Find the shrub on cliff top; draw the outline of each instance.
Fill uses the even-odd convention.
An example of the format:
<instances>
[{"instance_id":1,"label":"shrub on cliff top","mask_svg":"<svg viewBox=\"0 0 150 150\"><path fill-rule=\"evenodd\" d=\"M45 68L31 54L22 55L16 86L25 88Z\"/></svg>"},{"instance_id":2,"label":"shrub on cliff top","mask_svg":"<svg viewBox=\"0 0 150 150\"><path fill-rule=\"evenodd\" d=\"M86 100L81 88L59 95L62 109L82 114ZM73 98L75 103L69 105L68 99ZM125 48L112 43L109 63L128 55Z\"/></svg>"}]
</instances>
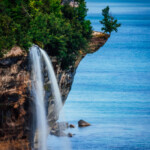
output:
<instances>
[{"instance_id":1,"label":"shrub on cliff top","mask_svg":"<svg viewBox=\"0 0 150 150\"><path fill-rule=\"evenodd\" d=\"M15 45L19 46L24 49L28 50L30 46L34 43L47 50L48 54L53 56L57 56L58 60L62 65L62 68L65 69L69 67L69 66L73 64L78 54L80 49L86 49L87 43L91 37L92 31L90 21L86 20L85 19L87 11L86 4L84 0L76 0L78 7L74 7L70 6L67 2L63 5L61 5L61 0L16 0L12 1L6 0L2 0L4 1L0 1L0 55L3 54L2 50L11 48Z\"/></svg>"}]
</instances>

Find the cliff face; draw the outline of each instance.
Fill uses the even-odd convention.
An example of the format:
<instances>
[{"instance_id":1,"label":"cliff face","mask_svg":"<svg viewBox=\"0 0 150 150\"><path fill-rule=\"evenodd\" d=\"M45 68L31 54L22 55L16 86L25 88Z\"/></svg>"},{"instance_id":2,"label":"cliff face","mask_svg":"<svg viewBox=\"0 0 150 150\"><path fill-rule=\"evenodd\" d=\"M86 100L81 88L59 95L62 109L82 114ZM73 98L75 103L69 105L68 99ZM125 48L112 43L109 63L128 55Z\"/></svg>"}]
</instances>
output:
<instances>
[{"instance_id":1,"label":"cliff face","mask_svg":"<svg viewBox=\"0 0 150 150\"><path fill-rule=\"evenodd\" d=\"M0 142L0 150L4 149L6 150L10 147L15 149L17 146L18 150L20 141L23 141L20 149L29 150L33 142L34 132L34 125L35 121L33 116L35 111L34 104L30 91L31 87L30 73L31 73L29 60L29 56L25 53L18 47L14 47L4 58L0 59ZM73 82L76 69L80 61L84 58L86 54L81 52L81 53L78 57L74 66L70 66L69 70L62 70L55 57L51 57L53 65L58 81L59 86L61 91L63 103L65 103ZM45 83L44 87L46 91L45 96L47 103L47 115L50 126L51 124L52 126L59 116L55 116L54 109L54 103L51 92L50 88L50 84L47 79L47 74L44 74ZM108 35L97 32L93 32L93 37L90 43L90 49L89 53L92 53L99 49L102 45L103 46L109 37Z\"/></svg>"},{"instance_id":2,"label":"cliff face","mask_svg":"<svg viewBox=\"0 0 150 150\"><path fill-rule=\"evenodd\" d=\"M5 146L2 148L2 146L0 149L8 149L5 147L8 144L1 144L2 143L4 143L1 141L6 141L18 139L26 140L30 138L31 136L31 131L30 133L31 127L30 120L32 120L32 111L31 106L30 91L29 87L30 83L30 76L28 68L28 57L22 54L20 56L20 54L16 56L10 57L5 58L0 60L0 140L0 145L1 145ZM22 51L18 48L16 47L12 49L12 51L16 51L17 50Z\"/></svg>"}]
</instances>

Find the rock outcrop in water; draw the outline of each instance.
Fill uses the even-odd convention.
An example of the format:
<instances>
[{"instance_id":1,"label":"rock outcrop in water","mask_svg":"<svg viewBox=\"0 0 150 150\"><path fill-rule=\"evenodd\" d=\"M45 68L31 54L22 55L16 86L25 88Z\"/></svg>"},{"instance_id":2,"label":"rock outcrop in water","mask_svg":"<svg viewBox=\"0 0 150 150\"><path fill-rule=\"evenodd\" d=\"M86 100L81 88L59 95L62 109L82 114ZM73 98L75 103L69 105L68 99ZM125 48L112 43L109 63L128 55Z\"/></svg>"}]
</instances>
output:
<instances>
[{"instance_id":1,"label":"rock outcrop in water","mask_svg":"<svg viewBox=\"0 0 150 150\"><path fill-rule=\"evenodd\" d=\"M28 54L24 53L19 47L15 47L6 55L0 59L0 150L6 150L13 149L17 149L16 147L27 150L31 147L33 141L34 133L34 123L35 121L33 116L35 111L34 103L30 93L31 87L31 82L30 77L31 69ZM87 54L81 52L80 56L76 60L75 65L70 67L68 70L62 70L55 57L51 57L53 65L58 81L62 96L63 103L65 103L73 82L76 70L80 62L85 56ZM45 78L44 80L46 92L45 97L47 101L47 113L49 124L53 125L58 118L55 114L53 107L54 102L52 96L52 92L50 92L50 83L47 79L49 75L45 74ZM89 53L93 53L103 46L109 37L109 35L98 32L94 32L93 37L89 45L90 49Z\"/></svg>"},{"instance_id":2,"label":"rock outcrop in water","mask_svg":"<svg viewBox=\"0 0 150 150\"><path fill-rule=\"evenodd\" d=\"M91 124L83 120L79 120L78 122L78 126L80 127L84 127L92 125Z\"/></svg>"}]
</instances>

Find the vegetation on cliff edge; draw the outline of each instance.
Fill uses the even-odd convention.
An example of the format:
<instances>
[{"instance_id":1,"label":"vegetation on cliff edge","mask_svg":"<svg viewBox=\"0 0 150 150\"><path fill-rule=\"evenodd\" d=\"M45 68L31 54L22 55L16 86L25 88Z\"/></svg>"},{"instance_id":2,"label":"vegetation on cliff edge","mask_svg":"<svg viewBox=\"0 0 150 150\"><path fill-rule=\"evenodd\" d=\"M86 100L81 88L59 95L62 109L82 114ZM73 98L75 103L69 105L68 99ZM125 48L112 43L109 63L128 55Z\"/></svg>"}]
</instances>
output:
<instances>
[{"instance_id":1,"label":"vegetation on cliff edge","mask_svg":"<svg viewBox=\"0 0 150 150\"><path fill-rule=\"evenodd\" d=\"M6 0L0 0L0 56L2 57L4 50L10 50L13 46L17 45L24 49L28 50L30 46L34 43L45 49L51 56L57 56L58 61L61 62L63 69L65 69L72 65L79 54L79 50L82 49L86 50L87 46L92 34L92 29L90 21L85 19L87 12L86 4L84 0L74 0L78 3L78 7L73 7L69 5L69 2L66 2L62 5L60 0L16 0L12 1Z\"/></svg>"},{"instance_id":2,"label":"vegetation on cliff edge","mask_svg":"<svg viewBox=\"0 0 150 150\"><path fill-rule=\"evenodd\" d=\"M122 24L118 23L117 19L116 19L112 16L110 15L109 11L110 9L108 5L107 7L102 10L102 14L104 18L103 19L103 20L99 22L104 26L101 28L102 32L103 30L105 34L106 33L112 34L110 33L114 31L117 32L118 31L118 27L122 26L120 25Z\"/></svg>"}]
</instances>

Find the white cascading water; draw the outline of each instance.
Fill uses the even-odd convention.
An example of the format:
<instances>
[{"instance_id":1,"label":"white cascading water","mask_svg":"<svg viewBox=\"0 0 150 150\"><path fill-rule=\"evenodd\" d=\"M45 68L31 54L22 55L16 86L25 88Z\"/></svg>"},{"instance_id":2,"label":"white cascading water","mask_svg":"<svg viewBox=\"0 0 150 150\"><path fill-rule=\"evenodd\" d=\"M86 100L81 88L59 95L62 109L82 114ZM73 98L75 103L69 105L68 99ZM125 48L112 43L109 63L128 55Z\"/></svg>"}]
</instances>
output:
<instances>
[{"instance_id":1,"label":"white cascading water","mask_svg":"<svg viewBox=\"0 0 150 150\"><path fill-rule=\"evenodd\" d=\"M47 67L48 75L49 79L51 82L52 93L53 93L55 100L56 106L55 110L56 109L57 114L59 114L60 109L61 111L62 106L63 106L60 92L59 88L55 74L51 61L49 57L45 51L41 49L39 50L41 50L41 54L42 54L44 60Z\"/></svg>"},{"instance_id":2,"label":"white cascading water","mask_svg":"<svg viewBox=\"0 0 150 150\"><path fill-rule=\"evenodd\" d=\"M46 68L47 66L48 77L51 82L51 87L53 96L54 96L56 106L55 104L55 111L56 115L59 115L60 110L61 110L63 105L62 102L61 96L59 88L55 74L52 63L49 57L45 51L41 49L40 50L43 57L43 59L45 62ZM65 137L63 137L65 138L60 141L60 138L58 144L61 145L61 149L64 150L71 150L71 148L69 140ZM63 112L61 112L63 119L64 123L65 121ZM51 149L53 145L53 141L51 147ZM51 139L50 139L50 140L54 141Z\"/></svg>"},{"instance_id":3,"label":"white cascading water","mask_svg":"<svg viewBox=\"0 0 150 150\"><path fill-rule=\"evenodd\" d=\"M30 49L30 57L32 65L32 92L34 97L36 109L36 120L37 124L38 138L38 150L46 150L47 148L47 129L47 123L45 107L44 102L44 95L43 80L42 69L41 55L38 47L36 46L32 46Z\"/></svg>"},{"instance_id":4,"label":"white cascading water","mask_svg":"<svg viewBox=\"0 0 150 150\"><path fill-rule=\"evenodd\" d=\"M55 111L57 114L58 115L62 107L62 101L60 92L56 77L54 71L51 61L49 57L44 50L35 45L30 48L30 57L32 65L32 92L35 100L36 110L37 127L38 135L38 150L46 150L47 148L47 140L48 130L46 112L44 102L44 98L45 94L44 87L43 79L44 77L42 73L42 69L43 61L45 62L47 69L49 80L51 81L51 85L52 93L55 99L55 105L56 103Z\"/></svg>"}]
</instances>

